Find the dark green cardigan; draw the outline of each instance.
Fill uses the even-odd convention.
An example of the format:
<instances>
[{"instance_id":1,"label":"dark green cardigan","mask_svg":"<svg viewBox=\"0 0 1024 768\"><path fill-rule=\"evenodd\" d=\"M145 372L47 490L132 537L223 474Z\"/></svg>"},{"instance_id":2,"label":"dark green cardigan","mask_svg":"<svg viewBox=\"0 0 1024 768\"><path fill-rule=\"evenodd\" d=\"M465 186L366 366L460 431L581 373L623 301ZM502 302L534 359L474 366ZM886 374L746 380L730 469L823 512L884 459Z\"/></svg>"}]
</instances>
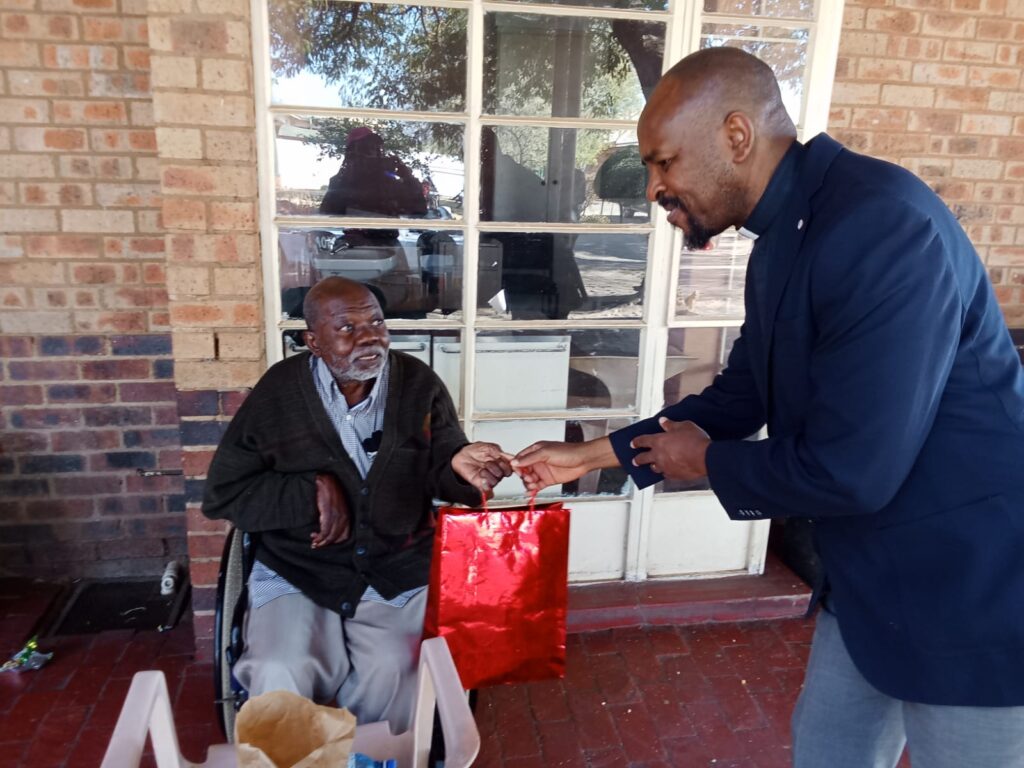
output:
<instances>
[{"instance_id":1,"label":"dark green cardigan","mask_svg":"<svg viewBox=\"0 0 1024 768\"><path fill-rule=\"evenodd\" d=\"M351 617L367 584L387 598L427 583L434 522L432 498L472 505L479 503L480 493L457 477L451 468L451 457L467 443L449 394L436 374L417 359L392 350L381 446L365 482L347 455L316 390L306 353L277 363L264 374L232 420L209 468L203 503L203 514L213 519L227 519L241 530L258 534L256 556L318 604ZM309 535L319 528L315 499L315 475L332 473L344 488L352 519L352 536L343 543L313 550Z\"/></svg>"}]
</instances>

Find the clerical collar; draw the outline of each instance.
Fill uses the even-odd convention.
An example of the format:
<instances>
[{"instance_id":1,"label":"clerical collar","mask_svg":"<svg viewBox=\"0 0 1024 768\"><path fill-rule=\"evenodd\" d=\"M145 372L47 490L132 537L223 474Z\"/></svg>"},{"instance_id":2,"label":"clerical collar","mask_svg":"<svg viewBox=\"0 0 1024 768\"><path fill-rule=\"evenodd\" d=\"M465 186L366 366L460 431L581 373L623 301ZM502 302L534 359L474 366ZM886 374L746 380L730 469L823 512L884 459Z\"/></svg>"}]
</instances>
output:
<instances>
[{"instance_id":1,"label":"clerical collar","mask_svg":"<svg viewBox=\"0 0 1024 768\"><path fill-rule=\"evenodd\" d=\"M797 179L797 173L805 147L798 141L793 141L774 172L762 196L746 221L738 231L740 235L754 240L766 232L774 221L788 198Z\"/></svg>"}]
</instances>

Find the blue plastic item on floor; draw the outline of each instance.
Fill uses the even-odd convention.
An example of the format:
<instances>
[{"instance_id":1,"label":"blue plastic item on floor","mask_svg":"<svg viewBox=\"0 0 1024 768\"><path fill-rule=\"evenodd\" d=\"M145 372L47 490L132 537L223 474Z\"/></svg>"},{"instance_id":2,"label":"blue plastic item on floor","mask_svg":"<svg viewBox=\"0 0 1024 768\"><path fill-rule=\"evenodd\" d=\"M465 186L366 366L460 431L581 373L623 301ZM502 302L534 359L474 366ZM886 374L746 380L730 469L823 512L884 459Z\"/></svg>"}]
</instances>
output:
<instances>
[{"instance_id":1,"label":"blue plastic item on floor","mask_svg":"<svg viewBox=\"0 0 1024 768\"><path fill-rule=\"evenodd\" d=\"M393 759L378 761L360 753L351 753L349 757L347 768L397 768L397 761Z\"/></svg>"}]
</instances>

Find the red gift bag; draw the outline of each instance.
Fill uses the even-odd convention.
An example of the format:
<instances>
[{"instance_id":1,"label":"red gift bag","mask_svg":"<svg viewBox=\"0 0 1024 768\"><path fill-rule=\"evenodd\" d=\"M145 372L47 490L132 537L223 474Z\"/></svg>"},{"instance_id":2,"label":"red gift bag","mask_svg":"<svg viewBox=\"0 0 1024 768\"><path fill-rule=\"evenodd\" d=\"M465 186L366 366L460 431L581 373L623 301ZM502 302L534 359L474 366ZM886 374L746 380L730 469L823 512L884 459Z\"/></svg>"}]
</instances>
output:
<instances>
[{"instance_id":1,"label":"red gift bag","mask_svg":"<svg viewBox=\"0 0 1024 768\"><path fill-rule=\"evenodd\" d=\"M562 677L565 671L569 512L561 503L535 506L532 499L528 508L484 510L441 507L434 542L424 630L425 637L445 637L465 689L489 685Z\"/></svg>"}]
</instances>

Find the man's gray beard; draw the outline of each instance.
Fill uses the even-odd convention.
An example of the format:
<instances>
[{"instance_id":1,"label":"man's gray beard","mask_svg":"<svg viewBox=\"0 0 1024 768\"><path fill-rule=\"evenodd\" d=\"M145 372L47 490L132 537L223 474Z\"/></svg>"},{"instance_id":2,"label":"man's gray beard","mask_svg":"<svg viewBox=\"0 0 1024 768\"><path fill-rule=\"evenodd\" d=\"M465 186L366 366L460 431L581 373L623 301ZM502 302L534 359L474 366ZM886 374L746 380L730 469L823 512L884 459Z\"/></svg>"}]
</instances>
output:
<instances>
[{"instance_id":1,"label":"man's gray beard","mask_svg":"<svg viewBox=\"0 0 1024 768\"><path fill-rule=\"evenodd\" d=\"M341 384L353 382L365 382L376 378L382 372L387 356L387 349L379 348L375 351L380 354L380 363L372 369L362 370L357 369L353 366L344 370L340 370L330 366L328 367L335 379ZM365 352L374 350L365 350L360 353L365 355Z\"/></svg>"}]
</instances>

